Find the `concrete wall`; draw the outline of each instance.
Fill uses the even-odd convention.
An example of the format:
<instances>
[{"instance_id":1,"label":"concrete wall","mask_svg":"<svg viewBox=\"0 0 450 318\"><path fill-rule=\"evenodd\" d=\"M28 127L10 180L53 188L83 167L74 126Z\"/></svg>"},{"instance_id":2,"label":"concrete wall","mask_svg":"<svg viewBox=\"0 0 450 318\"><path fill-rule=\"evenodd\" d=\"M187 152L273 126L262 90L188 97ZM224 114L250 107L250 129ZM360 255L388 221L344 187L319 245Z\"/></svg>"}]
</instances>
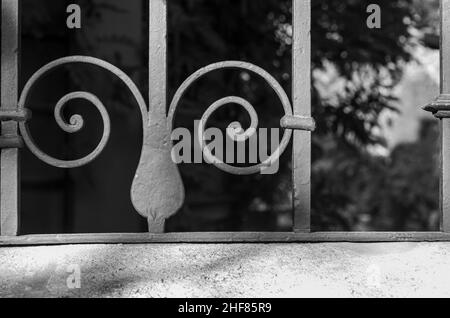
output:
<instances>
[{"instance_id":1,"label":"concrete wall","mask_svg":"<svg viewBox=\"0 0 450 318\"><path fill-rule=\"evenodd\" d=\"M450 243L343 244L330 244L218 245L103 245L15 248L0 248L0 297L23 296L81 296L108 297L112 296L135 297L346 297L413 297L450 296ZM73 265L79 266L81 273L81 289L68 290L67 280L71 274L68 270Z\"/></svg>"}]
</instances>

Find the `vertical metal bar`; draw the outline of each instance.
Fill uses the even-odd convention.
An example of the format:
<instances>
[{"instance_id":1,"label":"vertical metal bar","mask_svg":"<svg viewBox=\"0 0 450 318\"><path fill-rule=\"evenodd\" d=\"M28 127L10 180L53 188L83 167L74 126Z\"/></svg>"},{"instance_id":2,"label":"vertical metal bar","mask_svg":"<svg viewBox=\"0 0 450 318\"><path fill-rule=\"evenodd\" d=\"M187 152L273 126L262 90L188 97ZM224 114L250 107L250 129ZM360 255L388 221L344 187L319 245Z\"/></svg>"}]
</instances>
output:
<instances>
[{"instance_id":1,"label":"vertical metal bar","mask_svg":"<svg viewBox=\"0 0 450 318\"><path fill-rule=\"evenodd\" d=\"M448 116L444 116L441 120L441 148L442 146L441 163L442 167L440 196L441 194L441 230L445 232L450 232L450 119ZM441 80L441 96L444 95L450 94L450 0L442 0L441 3Z\"/></svg>"},{"instance_id":2,"label":"vertical metal bar","mask_svg":"<svg viewBox=\"0 0 450 318\"><path fill-rule=\"evenodd\" d=\"M17 109L18 95L19 53L19 0L2 0L1 5L2 22L1 37L1 110L9 111ZM1 151L0 164L0 176L1 180L0 185L0 228L2 236L14 236L18 234L19 222L19 150L17 149L4 149ZM14 137L18 137L18 126L16 122L4 122L1 126L3 136Z\"/></svg>"},{"instance_id":3,"label":"vertical metal bar","mask_svg":"<svg viewBox=\"0 0 450 318\"><path fill-rule=\"evenodd\" d=\"M292 0L293 24L293 68L292 72L293 86L293 100L294 116L300 116L311 117L311 31L311 4L310 0ZM293 142L293 172L294 194L294 232L311 232L311 132L295 130Z\"/></svg>"},{"instance_id":4,"label":"vertical metal bar","mask_svg":"<svg viewBox=\"0 0 450 318\"><path fill-rule=\"evenodd\" d=\"M166 130L167 100L167 5L166 0L150 0L149 3L149 121L150 140L145 142L151 143L153 148L158 149L164 149L164 145L167 144L168 134ZM149 218L149 233L164 233L165 219L157 219ZM163 180L154 180L163 187ZM155 167L157 170L161 167Z\"/></svg>"},{"instance_id":5,"label":"vertical metal bar","mask_svg":"<svg viewBox=\"0 0 450 318\"><path fill-rule=\"evenodd\" d=\"M441 136L441 169L442 171L440 183L440 225L441 231L446 232L450 232L450 142L450 118L443 118L440 123L442 135Z\"/></svg>"},{"instance_id":6,"label":"vertical metal bar","mask_svg":"<svg viewBox=\"0 0 450 318\"><path fill-rule=\"evenodd\" d=\"M167 106L167 94L166 90L167 84L167 9L166 0L151 0L149 3L149 80L150 114L158 116L158 119L166 118Z\"/></svg>"}]
</instances>

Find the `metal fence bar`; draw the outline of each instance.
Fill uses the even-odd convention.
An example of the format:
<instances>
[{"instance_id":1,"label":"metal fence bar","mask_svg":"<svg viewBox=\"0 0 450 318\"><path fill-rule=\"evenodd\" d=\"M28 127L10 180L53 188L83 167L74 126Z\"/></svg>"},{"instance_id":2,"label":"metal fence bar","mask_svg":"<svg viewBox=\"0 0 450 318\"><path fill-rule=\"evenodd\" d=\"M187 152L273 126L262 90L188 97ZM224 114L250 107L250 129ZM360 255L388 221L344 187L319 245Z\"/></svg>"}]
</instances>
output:
<instances>
[{"instance_id":1,"label":"metal fence bar","mask_svg":"<svg viewBox=\"0 0 450 318\"><path fill-rule=\"evenodd\" d=\"M432 112L440 121L441 139L440 137L441 151L440 198L440 211L441 231L450 233L450 0L441 0L441 75L441 89L440 96L429 105L425 107L425 110Z\"/></svg>"},{"instance_id":2,"label":"metal fence bar","mask_svg":"<svg viewBox=\"0 0 450 318\"><path fill-rule=\"evenodd\" d=\"M21 143L18 134L18 126L17 121L13 116L5 116L2 120L0 142L1 153L0 162L1 166L0 171L0 217L1 219L0 228L2 236L14 236L18 234L19 224L19 148ZM9 114L17 112L18 92L19 56L19 11L20 1L16 0L1 0L1 6L2 26L1 47L2 51L1 56L1 98L0 113Z\"/></svg>"},{"instance_id":3,"label":"metal fence bar","mask_svg":"<svg viewBox=\"0 0 450 318\"><path fill-rule=\"evenodd\" d=\"M445 232L450 232L450 117L448 112L441 120L441 129L442 133L441 137L442 157L441 162L442 166L441 181L441 230ZM450 94L450 0L442 0L441 11L442 22L441 27L441 95ZM446 103L448 108L450 111L450 100Z\"/></svg>"},{"instance_id":4,"label":"metal fence bar","mask_svg":"<svg viewBox=\"0 0 450 318\"><path fill-rule=\"evenodd\" d=\"M375 243L398 242L450 242L450 233L434 232L322 232L308 233L268 232L264 233L248 232L203 232L199 233L170 233L162 234L140 233L122 233L84 234L30 235L15 237L0 237L0 247L9 246L63 245L70 244L137 244L170 243L273 243L321 243L328 242Z\"/></svg>"},{"instance_id":5,"label":"metal fence bar","mask_svg":"<svg viewBox=\"0 0 450 318\"><path fill-rule=\"evenodd\" d=\"M149 3L149 122L149 130L152 134L151 139L152 147L158 149L163 149L167 137L168 137L166 124L167 104L167 4L166 0L151 0ZM157 222L153 219L149 218L149 233L164 233L165 219L159 217ZM155 174L153 187L158 186L162 188L166 185L162 180L164 175ZM161 189L162 193L169 193L171 189ZM164 215L164 211L152 211L155 213ZM165 170L165 168L156 166L153 168ZM150 157L146 161L153 161ZM163 204L158 206L164 206Z\"/></svg>"},{"instance_id":6,"label":"metal fence bar","mask_svg":"<svg viewBox=\"0 0 450 318\"><path fill-rule=\"evenodd\" d=\"M167 7L166 0L153 0L149 2L149 83L150 115L158 116L158 119L164 119L163 122L165 121L167 110L167 33Z\"/></svg>"},{"instance_id":7,"label":"metal fence bar","mask_svg":"<svg viewBox=\"0 0 450 318\"><path fill-rule=\"evenodd\" d=\"M310 0L293 0L293 68L292 72L293 86L293 100L294 116L311 117L311 35L310 31L311 27L311 4ZM294 232L309 232L311 229L311 132L307 131L295 130L293 142L293 166L294 198Z\"/></svg>"}]
</instances>

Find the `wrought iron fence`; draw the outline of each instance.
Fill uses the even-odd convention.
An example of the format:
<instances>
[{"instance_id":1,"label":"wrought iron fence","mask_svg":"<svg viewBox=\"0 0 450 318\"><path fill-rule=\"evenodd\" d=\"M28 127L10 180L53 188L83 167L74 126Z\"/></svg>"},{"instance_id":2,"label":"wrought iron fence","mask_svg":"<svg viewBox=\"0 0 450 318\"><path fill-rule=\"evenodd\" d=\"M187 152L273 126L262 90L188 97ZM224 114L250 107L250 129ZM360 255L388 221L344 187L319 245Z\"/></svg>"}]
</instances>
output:
<instances>
[{"instance_id":1,"label":"wrought iron fence","mask_svg":"<svg viewBox=\"0 0 450 318\"><path fill-rule=\"evenodd\" d=\"M450 137L450 82L447 77L450 67L450 4L450 0L442 0L443 25L442 44L442 96L426 109L435 113L442 123L442 165L442 233L311 233L310 203L311 199L311 133L315 127L314 121L311 117L311 46L310 31L311 7L310 0L293 0L293 66L292 70L293 96L289 97L278 82L268 72L257 66L244 61L226 61L203 67L184 81L177 91L169 105L166 98L167 74L167 13L166 0L149 0L149 106L142 94L127 74L112 64L96 58L87 56L69 56L54 61L41 68L28 80L21 93L18 87L19 58L20 0L2 0L2 40L1 99L0 118L2 129L0 138L1 158L1 194L0 198L1 244L42 244L105 242L202 241L347 241L448 240L450 229L450 153L446 142ZM292 180L294 192L293 197L293 228L291 233L223 233L163 234L165 221L179 210L184 200L183 182L176 165L171 159L171 145L170 136L179 103L187 89L198 80L210 72L229 68L245 70L263 78L275 92L283 105L284 115L280 120L280 127L285 131L280 145L266 161L250 167L236 167L222 163L216 164L217 168L231 174L241 175L258 173L266 166L278 160L292 140L293 148ZM44 75L65 64L89 64L102 68L118 77L132 93L140 110L143 126L143 143L141 157L131 190L131 199L137 213L148 220L150 234L79 235L18 237L20 212L19 156L21 148L26 146L38 158L49 165L64 169L80 167L94 161L106 146L111 132L111 125L107 110L100 99L88 92L81 91L68 94L60 99L53 110L57 124L65 133L78 133L83 127L83 117L74 114L67 123L63 116L63 111L67 103L75 99L83 99L91 103L99 112L103 121L104 129L101 140L93 152L82 158L70 161L59 160L47 154L36 145L28 129L28 123L33 119L28 108L30 94L35 85ZM258 116L252 105L243 99L231 96L213 103L202 118L199 133L200 139L204 131L206 121L220 108L229 104L237 104L244 107L252 119L252 126L244 132L240 124L233 123L233 129L239 128L240 133L248 137L251 129L257 129ZM203 145L202 150L207 152L208 148Z\"/></svg>"}]
</instances>

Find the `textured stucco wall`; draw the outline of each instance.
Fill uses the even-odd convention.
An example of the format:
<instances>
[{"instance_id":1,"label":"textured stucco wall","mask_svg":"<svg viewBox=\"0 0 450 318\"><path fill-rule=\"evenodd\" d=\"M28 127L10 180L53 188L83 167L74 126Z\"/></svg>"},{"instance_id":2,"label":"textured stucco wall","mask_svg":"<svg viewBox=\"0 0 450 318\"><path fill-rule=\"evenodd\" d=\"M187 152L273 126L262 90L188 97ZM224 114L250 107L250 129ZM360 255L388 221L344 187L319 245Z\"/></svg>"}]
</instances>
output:
<instances>
[{"instance_id":1,"label":"textured stucco wall","mask_svg":"<svg viewBox=\"0 0 450 318\"><path fill-rule=\"evenodd\" d=\"M344 244L337 244L209 245L101 245L17 248L0 248L0 297L21 296L76 296L171 297L347 297L382 297L450 296L450 243ZM67 286L68 271L73 264L81 268L81 289L71 291Z\"/></svg>"}]
</instances>

